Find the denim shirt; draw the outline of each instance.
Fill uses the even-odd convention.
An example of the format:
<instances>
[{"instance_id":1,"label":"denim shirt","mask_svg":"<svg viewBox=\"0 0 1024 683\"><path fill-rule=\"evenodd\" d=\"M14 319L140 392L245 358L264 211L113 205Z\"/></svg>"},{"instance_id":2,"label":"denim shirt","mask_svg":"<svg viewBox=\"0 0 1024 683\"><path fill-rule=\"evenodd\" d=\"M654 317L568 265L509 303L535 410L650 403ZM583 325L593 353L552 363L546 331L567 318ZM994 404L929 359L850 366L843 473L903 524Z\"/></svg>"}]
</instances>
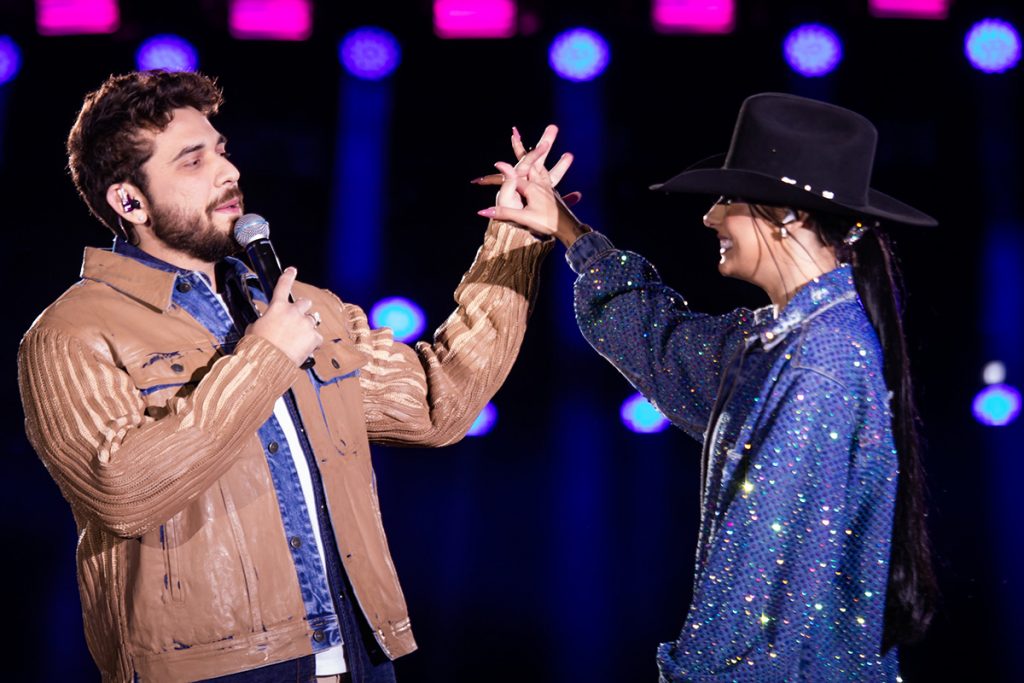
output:
<instances>
[{"instance_id":1,"label":"denim shirt","mask_svg":"<svg viewBox=\"0 0 1024 683\"><path fill-rule=\"evenodd\" d=\"M776 318L771 308L716 315L692 313L683 297L663 284L653 266L638 254L616 250L603 234L587 233L571 247L566 258L579 275L574 288L578 326L592 345L677 426L703 442L700 534L697 547L692 604L679 638L657 649L662 681L756 681L897 680L897 650L881 653L891 531L898 473L880 343L857 295L850 266L841 266L802 287Z\"/></svg>"},{"instance_id":2,"label":"denim shirt","mask_svg":"<svg viewBox=\"0 0 1024 683\"><path fill-rule=\"evenodd\" d=\"M267 459L279 505L282 521L295 567L308 622L314 631L310 641L314 654L342 644L342 636L327 577L317 546L299 477L283 428L276 416L272 415L260 428L258 434L266 452L277 455ZM134 259L156 269L177 274L177 282L172 295L172 304L185 311L217 338L220 352L230 354L245 330L242 322L233 320L214 293L205 275L173 266L118 238L114 242L113 252ZM266 298L253 275L240 260L228 256L222 264L224 278L233 278L255 300L266 302ZM295 426L301 438L303 431L301 420L287 393L286 400ZM323 533L323 515L318 513Z\"/></svg>"}]
</instances>

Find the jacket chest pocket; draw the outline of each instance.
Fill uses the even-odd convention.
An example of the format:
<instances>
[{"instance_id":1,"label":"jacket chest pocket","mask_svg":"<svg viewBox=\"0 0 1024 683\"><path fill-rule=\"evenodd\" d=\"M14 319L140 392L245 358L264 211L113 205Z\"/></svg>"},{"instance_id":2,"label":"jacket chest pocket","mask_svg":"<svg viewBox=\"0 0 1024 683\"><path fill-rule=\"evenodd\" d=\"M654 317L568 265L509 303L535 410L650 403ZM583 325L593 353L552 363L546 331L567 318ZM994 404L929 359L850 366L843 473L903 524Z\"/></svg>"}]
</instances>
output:
<instances>
[{"instance_id":1,"label":"jacket chest pocket","mask_svg":"<svg viewBox=\"0 0 1024 683\"><path fill-rule=\"evenodd\" d=\"M167 403L173 399L189 396L209 370L210 366L220 357L219 352L210 349L191 348L184 350L158 351L142 354L126 363L126 368L147 407L146 411L149 416L158 418L167 413Z\"/></svg>"},{"instance_id":2,"label":"jacket chest pocket","mask_svg":"<svg viewBox=\"0 0 1024 683\"><path fill-rule=\"evenodd\" d=\"M367 356L358 350L349 342L342 340L327 340L314 354L315 363L310 372L320 409L334 447L341 453L350 453L360 440L353 441L353 435L362 433L365 428L362 406L362 393L359 383L359 371L369 360Z\"/></svg>"}]
</instances>

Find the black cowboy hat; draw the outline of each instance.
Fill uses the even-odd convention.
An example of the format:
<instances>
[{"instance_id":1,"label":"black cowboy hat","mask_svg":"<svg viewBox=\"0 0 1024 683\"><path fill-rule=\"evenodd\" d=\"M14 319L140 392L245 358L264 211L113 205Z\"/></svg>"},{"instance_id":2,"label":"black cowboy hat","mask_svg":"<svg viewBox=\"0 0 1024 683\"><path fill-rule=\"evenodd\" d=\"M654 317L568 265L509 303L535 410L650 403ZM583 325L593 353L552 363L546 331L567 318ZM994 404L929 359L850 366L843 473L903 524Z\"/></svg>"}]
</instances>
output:
<instances>
[{"instance_id":1,"label":"black cowboy hat","mask_svg":"<svg viewBox=\"0 0 1024 683\"><path fill-rule=\"evenodd\" d=\"M747 98L741 106L728 153L701 162L663 183L651 186L651 190L724 195L753 202L856 216L869 216L911 225L934 226L938 222L932 217L869 187L877 139L877 131L871 122L855 112L823 102L786 94L762 93Z\"/></svg>"}]
</instances>

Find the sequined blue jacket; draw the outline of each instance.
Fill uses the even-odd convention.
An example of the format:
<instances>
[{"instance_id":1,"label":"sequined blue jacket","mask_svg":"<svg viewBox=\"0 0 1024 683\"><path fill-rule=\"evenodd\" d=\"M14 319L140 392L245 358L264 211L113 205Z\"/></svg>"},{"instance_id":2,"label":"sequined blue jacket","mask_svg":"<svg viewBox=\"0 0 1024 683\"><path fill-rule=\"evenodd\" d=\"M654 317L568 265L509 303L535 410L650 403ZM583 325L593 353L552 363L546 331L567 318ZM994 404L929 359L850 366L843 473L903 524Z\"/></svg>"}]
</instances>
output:
<instances>
[{"instance_id":1,"label":"sequined blue jacket","mask_svg":"<svg viewBox=\"0 0 1024 683\"><path fill-rule=\"evenodd\" d=\"M657 649L662 681L897 681L897 652L880 653L897 472L881 346L857 295L849 266L841 267L802 287L776 319L769 308L710 316L690 311L683 297L663 284L653 266L638 254L616 250L602 234L590 232L575 243L566 256L576 273L575 304L578 325L592 346L679 427L703 442L702 511L691 606L679 638Z\"/></svg>"}]
</instances>

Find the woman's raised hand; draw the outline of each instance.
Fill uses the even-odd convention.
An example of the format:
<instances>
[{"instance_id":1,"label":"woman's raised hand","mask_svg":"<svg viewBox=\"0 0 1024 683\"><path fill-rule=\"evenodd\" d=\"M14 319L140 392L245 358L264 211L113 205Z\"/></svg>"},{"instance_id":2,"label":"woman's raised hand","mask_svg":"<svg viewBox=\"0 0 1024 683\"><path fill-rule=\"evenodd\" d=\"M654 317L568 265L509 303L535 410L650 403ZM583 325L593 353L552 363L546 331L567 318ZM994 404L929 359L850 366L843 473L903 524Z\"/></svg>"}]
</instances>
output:
<instances>
[{"instance_id":1,"label":"woman's raised hand","mask_svg":"<svg viewBox=\"0 0 1024 683\"><path fill-rule=\"evenodd\" d=\"M544 165L558 132L557 126L549 125L534 149L527 151L517 130L513 128L512 143L513 151L519 162L514 166L505 162L499 162L494 165L501 172L473 180L474 184L487 185L500 184L495 206L479 211L480 215L518 224L542 235L554 235L564 242L571 233L573 241L580 232L580 223L567 207L579 201L580 195L577 191L563 197L553 190L573 162L573 156L569 153L563 154L550 170Z\"/></svg>"}]
</instances>

